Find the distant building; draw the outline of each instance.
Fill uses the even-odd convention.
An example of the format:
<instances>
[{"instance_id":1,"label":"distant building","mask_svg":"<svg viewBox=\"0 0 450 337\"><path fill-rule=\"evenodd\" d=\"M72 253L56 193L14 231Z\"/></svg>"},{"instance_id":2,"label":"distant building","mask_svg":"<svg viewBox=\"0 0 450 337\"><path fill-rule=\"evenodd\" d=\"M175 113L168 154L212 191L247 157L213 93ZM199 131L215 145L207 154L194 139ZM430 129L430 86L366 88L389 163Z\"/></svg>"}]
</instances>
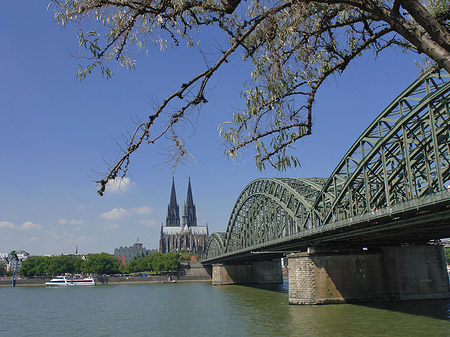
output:
<instances>
[{"instance_id":1,"label":"distant building","mask_svg":"<svg viewBox=\"0 0 450 337\"><path fill-rule=\"evenodd\" d=\"M0 253L0 263L5 264L6 264L6 271L11 273L15 271L18 272L22 264L22 261L26 260L30 255L28 252L21 250L17 250L7 254L5 253Z\"/></svg>"},{"instance_id":2,"label":"distant building","mask_svg":"<svg viewBox=\"0 0 450 337\"><path fill-rule=\"evenodd\" d=\"M5 264L5 266L8 262L8 253L0 253L0 264Z\"/></svg>"},{"instance_id":3,"label":"distant building","mask_svg":"<svg viewBox=\"0 0 450 337\"><path fill-rule=\"evenodd\" d=\"M196 208L193 199L190 178L189 179L187 197L186 201L184 204L181 226L180 223L179 206L177 203L174 180L173 178L172 184L170 200L168 207L168 211L166 219L166 225L161 225L160 248L160 252L164 253L177 251L183 249L195 254L199 254L204 252L206 248L206 244L208 240L208 229L207 225L203 226L197 226Z\"/></svg>"},{"instance_id":4,"label":"distant building","mask_svg":"<svg viewBox=\"0 0 450 337\"><path fill-rule=\"evenodd\" d=\"M445 248L450 248L450 239L446 238L448 239L442 239L441 241Z\"/></svg>"},{"instance_id":5,"label":"distant building","mask_svg":"<svg viewBox=\"0 0 450 337\"><path fill-rule=\"evenodd\" d=\"M28 252L21 250L16 250L15 253L17 256L20 262L21 261L25 260L31 255Z\"/></svg>"},{"instance_id":6,"label":"distant building","mask_svg":"<svg viewBox=\"0 0 450 337\"><path fill-rule=\"evenodd\" d=\"M155 250L148 250L144 248L142 243L139 242L139 238L138 238L136 243L132 246L128 247L124 247L116 248L114 251L114 257L118 259L124 266L133 260L147 256L151 253L157 251Z\"/></svg>"}]
</instances>

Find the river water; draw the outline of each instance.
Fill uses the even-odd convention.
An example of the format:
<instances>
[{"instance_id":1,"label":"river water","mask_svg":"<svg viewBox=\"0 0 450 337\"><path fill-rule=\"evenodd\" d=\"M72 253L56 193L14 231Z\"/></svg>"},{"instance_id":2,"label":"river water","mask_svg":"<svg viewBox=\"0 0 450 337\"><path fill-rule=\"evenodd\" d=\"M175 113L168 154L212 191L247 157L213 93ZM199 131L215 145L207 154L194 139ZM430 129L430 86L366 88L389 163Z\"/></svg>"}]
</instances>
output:
<instances>
[{"instance_id":1,"label":"river water","mask_svg":"<svg viewBox=\"0 0 450 337\"><path fill-rule=\"evenodd\" d=\"M287 283L277 286L254 287L233 285L229 286L213 286L208 283L178 283L170 284L108 285L110 286L54 288L32 287L0 288L0 336L182 336L390 336L450 336L450 300L414 301L379 304L355 305L296 306L288 305Z\"/></svg>"}]
</instances>

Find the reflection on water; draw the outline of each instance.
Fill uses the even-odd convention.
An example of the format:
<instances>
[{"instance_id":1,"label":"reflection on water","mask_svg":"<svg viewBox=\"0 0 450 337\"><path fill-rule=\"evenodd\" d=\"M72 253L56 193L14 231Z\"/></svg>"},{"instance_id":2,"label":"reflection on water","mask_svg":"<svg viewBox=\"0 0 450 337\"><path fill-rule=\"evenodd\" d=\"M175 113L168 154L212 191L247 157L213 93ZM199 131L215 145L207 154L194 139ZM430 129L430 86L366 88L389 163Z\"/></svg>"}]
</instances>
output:
<instances>
[{"instance_id":1,"label":"reflection on water","mask_svg":"<svg viewBox=\"0 0 450 337\"><path fill-rule=\"evenodd\" d=\"M69 333L78 335L105 336L313 336L450 336L450 301L446 300L401 302L365 305L350 305L300 306L288 305L288 284L252 287L246 286L214 286L204 283L179 284L166 284L100 286L85 288L48 289L44 288L0 288L0 297L3 309L0 318L0 336L58 336Z\"/></svg>"},{"instance_id":2,"label":"reflection on water","mask_svg":"<svg viewBox=\"0 0 450 337\"><path fill-rule=\"evenodd\" d=\"M304 306L288 305L288 284L284 282L283 286L261 286L256 288L241 286L228 286L218 290L228 292L230 300L238 301L238 306L242 305L246 306L249 319L253 318L259 321L258 327L263 327L269 336L410 336L450 336L450 300L414 301L395 302L363 305L359 304L351 304ZM245 335L256 335L247 330ZM253 329L253 325L249 325L249 329ZM278 295L274 290L279 290Z\"/></svg>"}]
</instances>

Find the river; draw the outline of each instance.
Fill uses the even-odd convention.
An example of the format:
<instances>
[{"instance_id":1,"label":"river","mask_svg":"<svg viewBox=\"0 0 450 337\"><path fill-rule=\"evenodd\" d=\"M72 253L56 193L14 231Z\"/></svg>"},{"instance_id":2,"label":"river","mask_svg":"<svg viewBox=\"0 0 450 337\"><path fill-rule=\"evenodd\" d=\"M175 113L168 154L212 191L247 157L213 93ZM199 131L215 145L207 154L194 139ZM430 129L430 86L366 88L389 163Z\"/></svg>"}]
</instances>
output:
<instances>
[{"instance_id":1,"label":"river","mask_svg":"<svg viewBox=\"0 0 450 337\"><path fill-rule=\"evenodd\" d=\"M276 286L253 287L233 285L229 286L212 286L208 283L195 283L120 285L85 287L70 287L61 289L37 287L0 288L0 336L148 336L360 336L450 336L450 300L414 301L379 304L356 305L350 304L315 306L300 306L288 305L287 282L282 285Z\"/></svg>"}]
</instances>

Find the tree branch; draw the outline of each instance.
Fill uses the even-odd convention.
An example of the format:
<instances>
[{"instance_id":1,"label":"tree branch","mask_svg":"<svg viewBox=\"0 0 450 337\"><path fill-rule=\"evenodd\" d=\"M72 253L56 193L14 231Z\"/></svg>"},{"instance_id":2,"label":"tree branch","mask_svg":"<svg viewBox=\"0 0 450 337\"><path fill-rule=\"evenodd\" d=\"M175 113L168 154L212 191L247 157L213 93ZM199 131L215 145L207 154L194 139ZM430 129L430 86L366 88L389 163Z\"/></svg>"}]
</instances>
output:
<instances>
[{"instance_id":1,"label":"tree branch","mask_svg":"<svg viewBox=\"0 0 450 337\"><path fill-rule=\"evenodd\" d=\"M169 124L171 128L190 106L199 104L205 102L204 94L204 90L208 81L217 70L241 44L258 26L268 15L272 15L277 12L289 6L289 4L283 4L276 8L272 9L255 19L250 27L240 36L233 41L230 47L219 59L212 67L198 75L186 83L182 85L180 89L167 97L157 109L154 114L149 117L149 122L146 121L144 129L138 139L134 142L134 136L129 144L125 153L110 170L108 174L102 179L96 182L98 186L98 193L103 196L108 182L115 179L120 173L126 174L130 160L130 156L134 153L148 136L152 125L166 107L173 99L183 97L184 92L199 80L203 79L200 84L196 96L184 106L176 113L172 114Z\"/></svg>"}]
</instances>

